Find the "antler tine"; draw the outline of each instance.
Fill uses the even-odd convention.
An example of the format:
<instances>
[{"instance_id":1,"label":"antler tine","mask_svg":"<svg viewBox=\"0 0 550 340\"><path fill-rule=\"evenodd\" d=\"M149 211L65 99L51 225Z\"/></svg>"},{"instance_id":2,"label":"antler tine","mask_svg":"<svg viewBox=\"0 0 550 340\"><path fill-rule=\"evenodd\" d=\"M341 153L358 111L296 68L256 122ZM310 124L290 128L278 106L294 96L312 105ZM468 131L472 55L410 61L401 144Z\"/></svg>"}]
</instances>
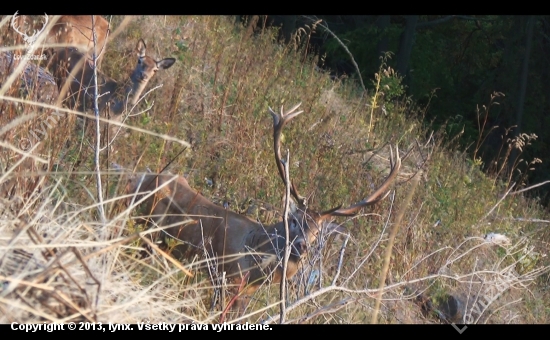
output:
<instances>
[{"instance_id":1,"label":"antler tine","mask_svg":"<svg viewBox=\"0 0 550 340\"><path fill-rule=\"evenodd\" d=\"M299 103L286 113L283 112L283 108L281 106L281 113L279 114L275 113L269 106L269 110L273 118L274 138L274 150L277 167L280 176L284 183L286 182L286 178L283 165L282 160L280 149L280 139L282 130L285 124L287 123L298 115L303 112L303 110L295 112L297 108L302 104ZM301 206L307 205L306 198L300 195L297 190L293 182L290 180L291 186L291 193Z\"/></svg>"},{"instance_id":2,"label":"antler tine","mask_svg":"<svg viewBox=\"0 0 550 340\"><path fill-rule=\"evenodd\" d=\"M373 193L367 198L347 208L339 209L332 209L322 213L321 214L322 217L327 218L333 216L353 216L357 214L362 208L376 203L384 199L388 196L389 192L390 191L386 191L395 179L399 171L401 164L401 160L399 156L399 150L396 144L396 150L395 163L393 160L393 153L390 148L390 161L391 169L390 173L382 185Z\"/></svg>"}]
</instances>

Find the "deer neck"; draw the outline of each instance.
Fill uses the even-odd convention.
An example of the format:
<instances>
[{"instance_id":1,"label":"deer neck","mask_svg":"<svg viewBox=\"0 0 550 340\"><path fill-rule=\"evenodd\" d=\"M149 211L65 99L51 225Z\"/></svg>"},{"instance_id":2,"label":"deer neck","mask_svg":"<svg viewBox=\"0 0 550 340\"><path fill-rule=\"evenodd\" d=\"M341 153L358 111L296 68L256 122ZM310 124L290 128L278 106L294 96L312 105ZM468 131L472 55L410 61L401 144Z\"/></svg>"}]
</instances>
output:
<instances>
[{"instance_id":1,"label":"deer neck","mask_svg":"<svg viewBox=\"0 0 550 340\"><path fill-rule=\"evenodd\" d=\"M118 115L122 114L126 110L131 110L132 108L137 102L145 88L148 82L140 79L137 72L133 72L131 76L123 82L119 84L115 82L114 86L114 94L110 101L110 109L112 114Z\"/></svg>"}]
</instances>

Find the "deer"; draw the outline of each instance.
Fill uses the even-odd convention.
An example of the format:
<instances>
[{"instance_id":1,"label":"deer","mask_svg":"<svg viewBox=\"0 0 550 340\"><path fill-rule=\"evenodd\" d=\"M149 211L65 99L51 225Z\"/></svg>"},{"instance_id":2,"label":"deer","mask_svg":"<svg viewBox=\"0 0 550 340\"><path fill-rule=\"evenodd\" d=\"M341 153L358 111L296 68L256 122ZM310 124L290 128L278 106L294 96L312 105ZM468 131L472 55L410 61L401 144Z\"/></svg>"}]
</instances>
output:
<instances>
[{"instance_id":1,"label":"deer","mask_svg":"<svg viewBox=\"0 0 550 340\"><path fill-rule=\"evenodd\" d=\"M97 50L98 55L97 64L99 69L103 54L102 49L104 48L109 30L109 24L106 19L100 16L93 16L89 15L75 16L64 15L59 17L56 22L50 30L46 32L47 35L43 42L45 44L62 44L76 49L88 53L94 48L92 27L95 29ZM28 64L25 69L24 74L25 87L29 88L33 88L37 87L41 90L32 92L39 94L33 99L50 104L58 97L59 92L57 85L54 89L51 85L55 85L56 81L50 81L54 78L46 73L44 69L38 67L32 64ZM24 42L28 45L34 44L41 34L46 30L49 18L46 12L40 22L40 26L36 29L32 29L32 34L28 35L28 21L22 20L17 10L11 20L11 26L15 32L22 36ZM2 58L10 60L9 64L13 64L12 53L8 52L2 52L0 56ZM28 77L29 72L39 74L35 85L31 78ZM0 68L6 68L8 64L0 59ZM47 49L49 55L53 54L54 49ZM30 26L35 27L34 20ZM27 26L25 30L20 26Z\"/></svg>"},{"instance_id":2,"label":"deer","mask_svg":"<svg viewBox=\"0 0 550 340\"><path fill-rule=\"evenodd\" d=\"M294 183L290 180L290 192L297 203L288 215L289 240L285 238L285 225L282 221L272 225L265 225L213 203L191 187L184 177L163 173L159 174L149 173L132 177L128 181L126 192L130 195L126 204L139 206L145 213L141 218L148 219L149 224L163 227L167 236L182 242L179 249L181 256L186 258L207 253L209 257L217 259L217 271L224 274L232 285L230 290L237 298L231 307L238 312L244 311L252 296L263 283L281 283L283 272L281 260L287 241L290 245L286 276L290 278L297 273L301 260L306 254L308 247L318 238L322 231L343 233L345 229L331 220L335 217L344 217L355 216L365 207L372 205L384 199L389 193L388 189L397 176L401 165L401 160L398 151L389 174L381 186L365 199L346 208L338 207L321 212L307 209L307 199L299 194ZM300 103L287 112L275 113L270 107L269 111L273 118L273 137L274 153L278 171L283 182L287 182L280 150L282 128L303 111L295 111L300 107Z\"/></svg>"},{"instance_id":3,"label":"deer","mask_svg":"<svg viewBox=\"0 0 550 340\"><path fill-rule=\"evenodd\" d=\"M60 17L48 34L45 40L45 44L62 44L68 47L77 48L79 51L87 53L90 57L94 47L93 33L92 26L96 34L96 53L98 57L97 62L97 67L101 69L101 63L103 59L104 51L109 31L109 23L106 19L99 15L77 15L75 16L65 15Z\"/></svg>"},{"instance_id":4,"label":"deer","mask_svg":"<svg viewBox=\"0 0 550 340\"><path fill-rule=\"evenodd\" d=\"M175 62L175 58L166 58L158 60L146 55L146 43L141 39L136 43L137 63L129 78L122 82L118 82L97 70L97 78L98 108L100 113L105 113L109 120L121 122L125 112L129 111L138 101L148 83L154 76L158 70L170 68ZM62 95L66 93L70 103L79 111L84 112L92 109L95 89L94 80L94 71L93 66L83 53L74 48L70 47L56 50L50 64L51 69Z\"/></svg>"},{"instance_id":5,"label":"deer","mask_svg":"<svg viewBox=\"0 0 550 340\"><path fill-rule=\"evenodd\" d=\"M47 34L43 41L46 47L49 44L61 44L65 47L73 47L90 56L94 48L93 31L96 33L96 52L98 56L97 63L98 67L100 67L107 38L109 31L109 24L107 20L101 16L84 15L76 16L65 15L59 17ZM11 25L15 32L22 36L25 43L29 45L33 44L46 29L48 22L48 15L46 14L41 22L41 26L37 29L33 29L33 33L29 36L24 29L20 27L22 25L17 11L12 18ZM46 48L47 54L51 54L53 49ZM41 53L41 50L36 50L35 54ZM35 26L34 23L30 26Z\"/></svg>"}]
</instances>

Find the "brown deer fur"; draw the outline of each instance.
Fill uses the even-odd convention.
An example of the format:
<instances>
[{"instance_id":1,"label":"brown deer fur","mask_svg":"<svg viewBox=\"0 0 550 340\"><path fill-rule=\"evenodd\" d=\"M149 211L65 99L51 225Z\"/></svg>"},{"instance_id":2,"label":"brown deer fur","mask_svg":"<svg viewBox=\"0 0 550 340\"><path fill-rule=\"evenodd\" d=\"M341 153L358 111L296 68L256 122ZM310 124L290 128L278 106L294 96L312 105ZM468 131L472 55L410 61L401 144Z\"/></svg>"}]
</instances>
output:
<instances>
[{"instance_id":1,"label":"brown deer fur","mask_svg":"<svg viewBox=\"0 0 550 340\"><path fill-rule=\"evenodd\" d=\"M72 16L66 15L60 17L49 32L45 40L46 44L62 44L66 47L72 47L77 49L82 53L92 55L94 46L92 26L94 28L96 35L96 52L98 56L97 64L99 69L105 52L105 47L109 30L109 24L107 20L101 16L97 15L94 16L92 25L92 16L88 15Z\"/></svg>"}]
</instances>

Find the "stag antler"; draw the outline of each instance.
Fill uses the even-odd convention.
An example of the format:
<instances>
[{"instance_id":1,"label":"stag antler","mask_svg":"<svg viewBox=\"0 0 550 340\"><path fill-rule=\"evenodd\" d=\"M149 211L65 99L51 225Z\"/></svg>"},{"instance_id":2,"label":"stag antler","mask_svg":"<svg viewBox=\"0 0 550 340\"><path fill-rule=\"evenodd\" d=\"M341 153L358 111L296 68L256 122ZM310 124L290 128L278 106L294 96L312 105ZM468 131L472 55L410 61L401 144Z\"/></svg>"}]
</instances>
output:
<instances>
[{"instance_id":1,"label":"stag antler","mask_svg":"<svg viewBox=\"0 0 550 340\"><path fill-rule=\"evenodd\" d=\"M383 199L386 198L390 191L386 191L391 184L396 178L401 165L401 160L399 156L399 151L396 144L396 151L395 160L393 160L393 151L390 147L390 154L391 170L388 176L382 185L373 193L365 199L347 208L335 208L321 213L321 219L326 219L333 216L353 216L357 214L363 207L374 204Z\"/></svg>"},{"instance_id":2,"label":"stag antler","mask_svg":"<svg viewBox=\"0 0 550 340\"><path fill-rule=\"evenodd\" d=\"M283 108L281 105L281 111L280 115L276 114L269 106L269 110L273 118L274 136L274 148L275 158L278 170L281 177L284 183L286 183L286 178L280 151L280 138L283 127L287 123L298 115L304 111L293 112L301 106L301 102L287 112L285 113L283 112ZM307 204L306 198L300 195L299 194L293 182L290 180L291 186L291 193L297 201L299 205L305 207Z\"/></svg>"},{"instance_id":3,"label":"stag antler","mask_svg":"<svg viewBox=\"0 0 550 340\"><path fill-rule=\"evenodd\" d=\"M364 207L374 204L386 198L389 193L388 188L395 179L399 171L401 164L398 147L396 145L396 154L394 159L393 150L390 149L390 155L391 169L390 173L382 185L373 193L365 199L347 208L336 207L321 213L321 220L334 216L354 216ZM274 144L275 158L278 170L284 183L286 179L280 149L280 139L283 127L291 120L304 111L294 112L300 107L301 102L287 112L283 113L283 107L281 107L281 113L277 115L269 106L269 110L273 118L274 123ZM291 180L291 193L301 206L307 206L306 198L299 194L293 182Z\"/></svg>"},{"instance_id":4,"label":"stag antler","mask_svg":"<svg viewBox=\"0 0 550 340\"><path fill-rule=\"evenodd\" d=\"M45 21L43 27L37 33L37 30L33 28L33 32L31 36L29 36L25 33L18 30L16 20L18 17L18 12L17 10L12 18L11 24L14 30L18 33L23 36L23 39L25 43L29 45L33 44L36 39L38 35L44 31L47 25L48 21L48 16L45 12Z\"/></svg>"}]
</instances>

